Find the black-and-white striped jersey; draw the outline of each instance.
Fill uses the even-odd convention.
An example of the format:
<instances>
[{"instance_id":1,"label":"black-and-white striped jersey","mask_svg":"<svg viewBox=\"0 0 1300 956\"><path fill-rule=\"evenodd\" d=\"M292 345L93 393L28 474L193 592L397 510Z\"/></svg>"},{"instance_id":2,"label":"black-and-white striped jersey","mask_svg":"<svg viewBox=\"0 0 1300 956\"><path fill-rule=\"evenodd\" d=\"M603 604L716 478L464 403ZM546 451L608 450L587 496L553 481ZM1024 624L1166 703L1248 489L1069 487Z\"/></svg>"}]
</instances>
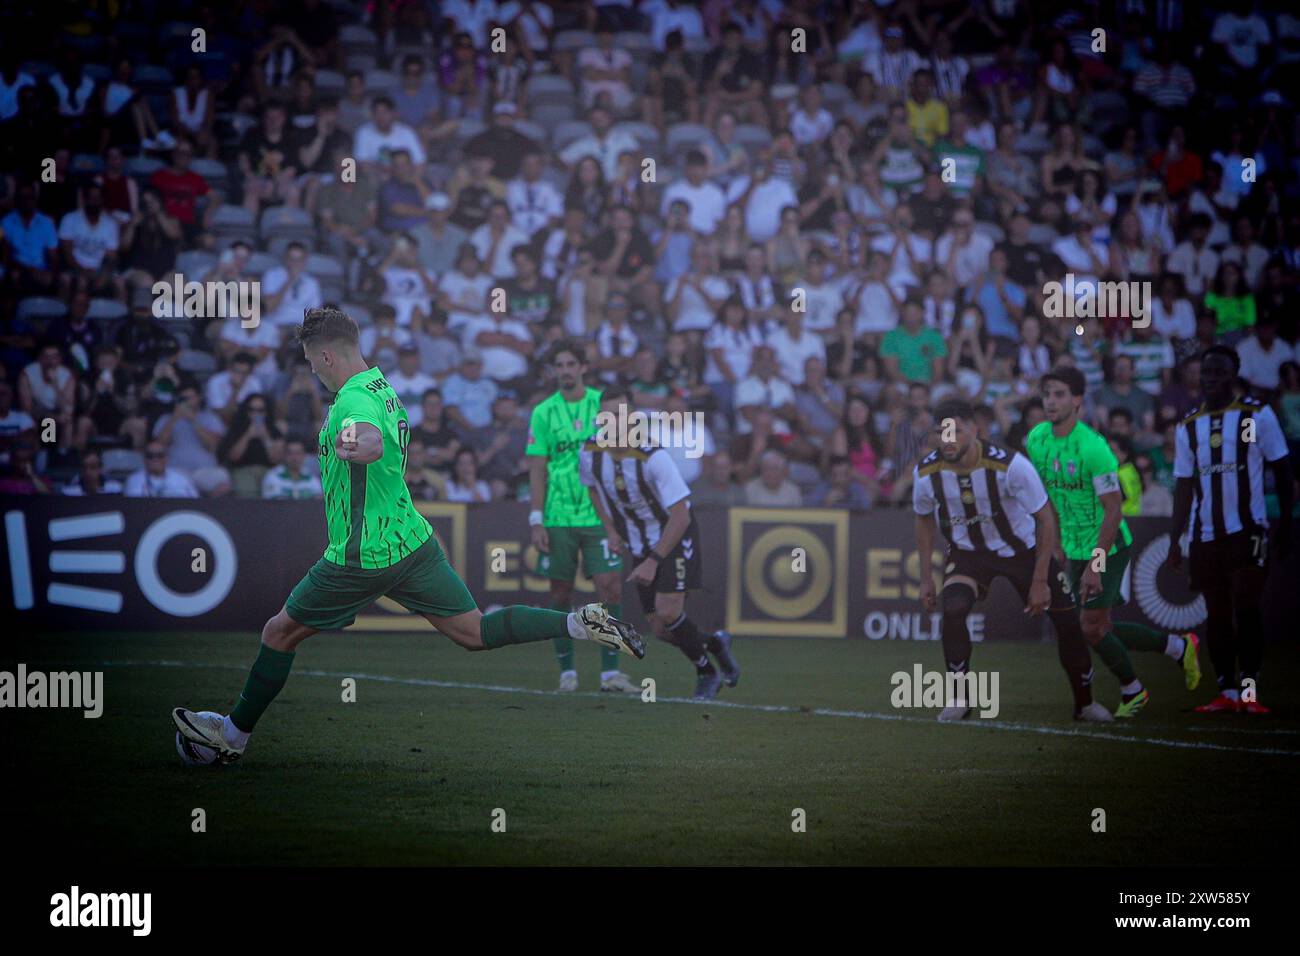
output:
<instances>
[{"instance_id":1,"label":"black-and-white striped jersey","mask_svg":"<svg viewBox=\"0 0 1300 956\"><path fill-rule=\"evenodd\" d=\"M1183 419L1177 427L1174 471L1175 478L1192 478L1194 492L1191 516L1191 541L1212 541L1252 527L1267 527L1264 487L1265 462L1275 462L1288 454L1288 447L1273 409L1253 398L1244 397L1219 410L1211 410L1202 405Z\"/></svg>"},{"instance_id":2,"label":"black-and-white striped jersey","mask_svg":"<svg viewBox=\"0 0 1300 956\"><path fill-rule=\"evenodd\" d=\"M602 446L593 438L586 442L579 455L579 475L583 485L596 488L619 533L635 556L644 556L658 543L668 520L669 509L678 502L689 497L690 491L673 458L665 449L650 447L619 449Z\"/></svg>"},{"instance_id":3,"label":"black-and-white striped jersey","mask_svg":"<svg viewBox=\"0 0 1300 956\"><path fill-rule=\"evenodd\" d=\"M1022 454L981 441L979 462L968 471L954 463L946 461L937 449L924 457L914 470L913 507L917 515L937 514L940 528L952 547L966 551L991 552L1003 557L1010 557L1033 550L1036 539L1036 523L1033 515L1048 503L1047 493L1034 466Z\"/></svg>"}]
</instances>

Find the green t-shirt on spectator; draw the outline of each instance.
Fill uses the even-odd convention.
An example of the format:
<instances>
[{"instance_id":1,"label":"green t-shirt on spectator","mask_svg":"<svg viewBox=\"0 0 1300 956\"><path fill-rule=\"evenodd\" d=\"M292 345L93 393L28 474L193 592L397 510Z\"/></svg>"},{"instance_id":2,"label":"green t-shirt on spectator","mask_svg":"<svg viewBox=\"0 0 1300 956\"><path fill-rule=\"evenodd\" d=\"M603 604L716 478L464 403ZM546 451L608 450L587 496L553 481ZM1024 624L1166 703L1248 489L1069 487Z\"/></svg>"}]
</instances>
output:
<instances>
[{"instance_id":1,"label":"green t-shirt on spectator","mask_svg":"<svg viewBox=\"0 0 1300 956\"><path fill-rule=\"evenodd\" d=\"M928 383L933 381L932 359L945 357L948 353L945 340L937 330L925 325L915 334L911 334L901 325L886 334L881 342L880 353L882 357L894 356L898 359L901 376L907 381Z\"/></svg>"}]
</instances>

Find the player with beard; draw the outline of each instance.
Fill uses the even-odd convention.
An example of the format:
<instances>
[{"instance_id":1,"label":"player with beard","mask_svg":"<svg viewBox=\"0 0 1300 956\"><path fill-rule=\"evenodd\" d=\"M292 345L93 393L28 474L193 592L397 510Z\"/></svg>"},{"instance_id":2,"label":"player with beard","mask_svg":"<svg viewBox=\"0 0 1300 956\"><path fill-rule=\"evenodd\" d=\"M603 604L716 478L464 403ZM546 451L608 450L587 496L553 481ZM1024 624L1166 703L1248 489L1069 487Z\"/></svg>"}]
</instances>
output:
<instances>
[{"instance_id":1,"label":"player with beard","mask_svg":"<svg viewBox=\"0 0 1300 956\"><path fill-rule=\"evenodd\" d=\"M917 546L924 565L933 552L936 521L948 543L947 561L940 595L936 596L933 575L922 574L921 599L927 612L942 611L941 635L948 672L960 675L968 673L971 649L967 619L976 601L985 598L994 579L1005 577L1017 591L1029 615L1047 612L1057 635L1058 655L1072 686L1075 719L1101 722L1112 721L1111 713L1091 698L1092 667L1067 575L1055 558L1059 540L1056 519L1040 477L1025 456L977 438L972 407L958 398L941 402L935 412L939 448L923 458L914 471L913 492ZM938 717L943 721L963 720L972 713L968 700L951 701Z\"/></svg>"}]
</instances>

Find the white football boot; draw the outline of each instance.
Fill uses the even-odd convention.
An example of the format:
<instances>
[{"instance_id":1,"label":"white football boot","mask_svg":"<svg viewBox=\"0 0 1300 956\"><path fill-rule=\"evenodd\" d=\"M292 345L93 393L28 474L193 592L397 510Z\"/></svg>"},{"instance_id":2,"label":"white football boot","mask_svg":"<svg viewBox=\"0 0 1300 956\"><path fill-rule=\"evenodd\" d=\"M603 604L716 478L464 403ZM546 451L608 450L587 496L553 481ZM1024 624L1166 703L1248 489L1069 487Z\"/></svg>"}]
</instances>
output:
<instances>
[{"instance_id":1,"label":"white football boot","mask_svg":"<svg viewBox=\"0 0 1300 956\"><path fill-rule=\"evenodd\" d=\"M645 644L633 626L611 616L602 603L592 603L584 606L575 613L578 621L586 632L588 639L607 647L618 650L639 659L645 657Z\"/></svg>"},{"instance_id":2,"label":"white football boot","mask_svg":"<svg viewBox=\"0 0 1300 956\"><path fill-rule=\"evenodd\" d=\"M205 746L217 752L219 763L228 764L235 762L244 752L244 746L235 746L226 740L222 731L224 719L221 715L209 712L200 713L179 707L174 709L172 715L175 726L182 736L193 743Z\"/></svg>"},{"instance_id":3,"label":"white football boot","mask_svg":"<svg viewBox=\"0 0 1300 956\"><path fill-rule=\"evenodd\" d=\"M600 688L602 692L616 692L640 695L642 688L636 684L626 675L621 672L617 672L607 678L602 678Z\"/></svg>"}]
</instances>

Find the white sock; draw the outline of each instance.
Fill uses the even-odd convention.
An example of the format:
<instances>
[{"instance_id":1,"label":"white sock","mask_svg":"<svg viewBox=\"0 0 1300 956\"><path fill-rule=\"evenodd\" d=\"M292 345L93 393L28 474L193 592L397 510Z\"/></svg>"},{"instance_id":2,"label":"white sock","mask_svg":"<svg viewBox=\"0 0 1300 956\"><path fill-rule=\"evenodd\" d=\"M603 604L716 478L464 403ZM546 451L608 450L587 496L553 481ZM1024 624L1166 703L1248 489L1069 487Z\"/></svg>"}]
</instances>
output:
<instances>
[{"instance_id":1,"label":"white sock","mask_svg":"<svg viewBox=\"0 0 1300 956\"><path fill-rule=\"evenodd\" d=\"M1135 680L1127 684L1121 686L1121 691L1125 696L1136 694L1142 690L1142 685L1140 680Z\"/></svg>"},{"instance_id":2,"label":"white sock","mask_svg":"<svg viewBox=\"0 0 1300 956\"><path fill-rule=\"evenodd\" d=\"M578 675L576 671L571 669L562 671L561 676L562 679L571 676L576 679Z\"/></svg>"},{"instance_id":3,"label":"white sock","mask_svg":"<svg viewBox=\"0 0 1300 956\"><path fill-rule=\"evenodd\" d=\"M1186 639L1178 635L1170 634L1167 637L1167 642L1164 654L1175 660L1181 660L1187 643Z\"/></svg>"},{"instance_id":4,"label":"white sock","mask_svg":"<svg viewBox=\"0 0 1300 956\"><path fill-rule=\"evenodd\" d=\"M601 679L603 682L619 675L621 671L615 670L610 671L602 671L601 675Z\"/></svg>"},{"instance_id":5,"label":"white sock","mask_svg":"<svg viewBox=\"0 0 1300 956\"><path fill-rule=\"evenodd\" d=\"M567 617L567 626L570 637L579 640L588 640L588 635L586 629L579 620L576 612L570 612Z\"/></svg>"},{"instance_id":6,"label":"white sock","mask_svg":"<svg viewBox=\"0 0 1300 956\"><path fill-rule=\"evenodd\" d=\"M229 744L242 748L246 746L251 734L240 730L234 725L229 716L223 717L222 734L223 739Z\"/></svg>"}]
</instances>

